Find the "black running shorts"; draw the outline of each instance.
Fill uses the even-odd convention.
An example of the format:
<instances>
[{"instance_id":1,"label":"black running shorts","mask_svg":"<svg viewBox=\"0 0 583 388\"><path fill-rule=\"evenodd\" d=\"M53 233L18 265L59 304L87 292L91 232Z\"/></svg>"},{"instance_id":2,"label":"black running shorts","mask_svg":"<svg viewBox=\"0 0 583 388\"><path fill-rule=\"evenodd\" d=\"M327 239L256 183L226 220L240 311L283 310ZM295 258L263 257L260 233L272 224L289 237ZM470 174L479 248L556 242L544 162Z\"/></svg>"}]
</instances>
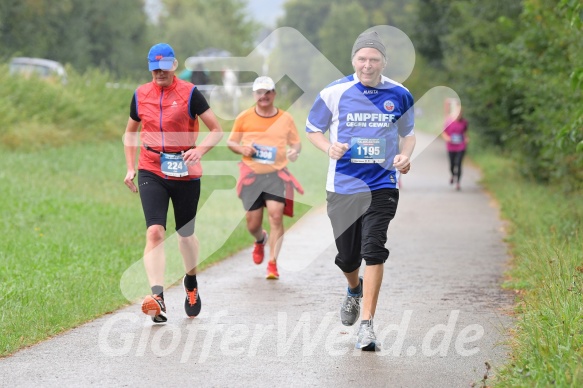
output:
<instances>
[{"instance_id":1,"label":"black running shorts","mask_svg":"<svg viewBox=\"0 0 583 388\"><path fill-rule=\"evenodd\" d=\"M147 170L138 170L138 187L146 222L147 227L154 225L161 225L166 229L167 214L169 207L169 200L172 200L174 215L176 226L176 230L180 236L185 237L192 235L194 233L195 221L200 193L200 179L186 181L165 179Z\"/></svg>"},{"instance_id":2,"label":"black running shorts","mask_svg":"<svg viewBox=\"0 0 583 388\"><path fill-rule=\"evenodd\" d=\"M370 192L347 195L327 192L327 212L332 224L335 240L338 252L335 261L337 265L343 272L348 273L360 268L363 258L367 265L383 264L389 256L389 252L385 245L387 241L387 233L390 221L394 218L398 204L399 194L398 189L381 189Z\"/></svg>"}]
</instances>

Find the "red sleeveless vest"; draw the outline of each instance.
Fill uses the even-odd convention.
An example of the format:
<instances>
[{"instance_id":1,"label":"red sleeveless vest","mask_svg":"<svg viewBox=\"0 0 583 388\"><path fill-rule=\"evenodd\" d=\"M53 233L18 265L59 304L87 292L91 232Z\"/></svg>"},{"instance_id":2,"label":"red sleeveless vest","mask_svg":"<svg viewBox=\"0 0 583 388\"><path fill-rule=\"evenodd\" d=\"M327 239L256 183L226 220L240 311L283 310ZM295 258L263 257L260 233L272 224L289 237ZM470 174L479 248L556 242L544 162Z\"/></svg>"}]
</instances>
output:
<instances>
[{"instance_id":1,"label":"red sleeveless vest","mask_svg":"<svg viewBox=\"0 0 583 388\"><path fill-rule=\"evenodd\" d=\"M187 180L199 178L202 174L200 163L189 167L189 175L185 177L168 177L161 172L159 152L178 153L195 147L199 129L198 117L191 117L189 104L194 85L179 79L175 76L173 82L170 86L162 88L153 82L139 86L135 93L136 99L137 113L142 125L140 136L142 146L140 152L138 163L138 169L150 171L164 178L178 180Z\"/></svg>"}]
</instances>

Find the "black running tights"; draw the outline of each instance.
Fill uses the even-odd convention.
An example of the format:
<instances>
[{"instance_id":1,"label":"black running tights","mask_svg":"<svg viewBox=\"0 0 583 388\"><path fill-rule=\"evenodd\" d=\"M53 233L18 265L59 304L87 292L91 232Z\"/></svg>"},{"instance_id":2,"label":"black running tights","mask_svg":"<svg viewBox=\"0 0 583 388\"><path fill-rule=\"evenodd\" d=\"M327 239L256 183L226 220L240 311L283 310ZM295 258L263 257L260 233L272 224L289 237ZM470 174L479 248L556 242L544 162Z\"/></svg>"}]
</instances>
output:
<instances>
[{"instance_id":1,"label":"black running tights","mask_svg":"<svg viewBox=\"0 0 583 388\"><path fill-rule=\"evenodd\" d=\"M459 151L453 152L449 152L450 167L451 175L455 178L455 182L459 183L460 181L462 170L462 162L465 152L466 151Z\"/></svg>"}]
</instances>

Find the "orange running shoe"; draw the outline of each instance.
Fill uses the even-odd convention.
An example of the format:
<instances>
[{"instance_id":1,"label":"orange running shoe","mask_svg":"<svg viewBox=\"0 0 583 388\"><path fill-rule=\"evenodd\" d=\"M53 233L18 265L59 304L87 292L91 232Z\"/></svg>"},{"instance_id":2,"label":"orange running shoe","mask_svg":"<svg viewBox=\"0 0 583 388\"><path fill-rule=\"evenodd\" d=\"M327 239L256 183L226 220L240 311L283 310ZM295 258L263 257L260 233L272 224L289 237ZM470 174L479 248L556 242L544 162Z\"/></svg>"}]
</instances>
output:
<instances>
[{"instance_id":1,"label":"orange running shoe","mask_svg":"<svg viewBox=\"0 0 583 388\"><path fill-rule=\"evenodd\" d=\"M253 259L254 263L258 265L262 263L264 259L264 249L268 239L268 235L266 231L264 229L263 232L263 241L262 243L254 242Z\"/></svg>"},{"instance_id":2,"label":"orange running shoe","mask_svg":"<svg viewBox=\"0 0 583 388\"><path fill-rule=\"evenodd\" d=\"M266 279L271 279L275 280L279 279L279 275L276 262L270 261L268 263L267 270L267 274Z\"/></svg>"},{"instance_id":3,"label":"orange running shoe","mask_svg":"<svg viewBox=\"0 0 583 388\"><path fill-rule=\"evenodd\" d=\"M154 323L163 323L167 322L166 311L164 300L158 295L153 294L146 296L142 304L142 310L144 314L149 315Z\"/></svg>"},{"instance_id":4,"label":"orange running shoe","mask_svg":"<svg viewBox=\"0 0 583 388\"><path fill-rule=\"evenodd\" d=\"M191 290L187 289L185 284L186 276L183 279L183 285L186 293L186 297L184 305L185 311L188 317L193 318L200 314L201 308L201 301L199 293L197 287Z\"/></svg>"}]
</instances>

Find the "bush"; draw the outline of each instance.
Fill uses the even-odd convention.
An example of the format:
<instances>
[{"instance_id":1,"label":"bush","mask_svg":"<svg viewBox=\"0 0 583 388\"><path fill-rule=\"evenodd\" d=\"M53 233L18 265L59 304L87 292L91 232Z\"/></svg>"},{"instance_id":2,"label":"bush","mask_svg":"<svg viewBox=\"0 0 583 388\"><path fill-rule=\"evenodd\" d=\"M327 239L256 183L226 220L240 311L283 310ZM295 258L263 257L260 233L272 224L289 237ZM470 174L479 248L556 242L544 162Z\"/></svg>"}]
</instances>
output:
<instances>
[{"instance_id":1,"label":"bush","mask_svg":"<svg viewBox=\"0 0 583 388\"><path fill-rule=\"evenodd\" d=\"M68 68L69 82L65 85L47 82L36 78L25 78L9 74L4 65L0 70L0 82L3 86L3 92L0 96L0 115L3 119L3 124L0 128L0 146L12 149L35 150L45 147L61 146L78 142L111 140L115 138L120 138L129 114L129 106L133 91L137 85L127 84L123 88L109 82L109 74L92 70L81 75Z\"/></svg>"}]
</instances>

